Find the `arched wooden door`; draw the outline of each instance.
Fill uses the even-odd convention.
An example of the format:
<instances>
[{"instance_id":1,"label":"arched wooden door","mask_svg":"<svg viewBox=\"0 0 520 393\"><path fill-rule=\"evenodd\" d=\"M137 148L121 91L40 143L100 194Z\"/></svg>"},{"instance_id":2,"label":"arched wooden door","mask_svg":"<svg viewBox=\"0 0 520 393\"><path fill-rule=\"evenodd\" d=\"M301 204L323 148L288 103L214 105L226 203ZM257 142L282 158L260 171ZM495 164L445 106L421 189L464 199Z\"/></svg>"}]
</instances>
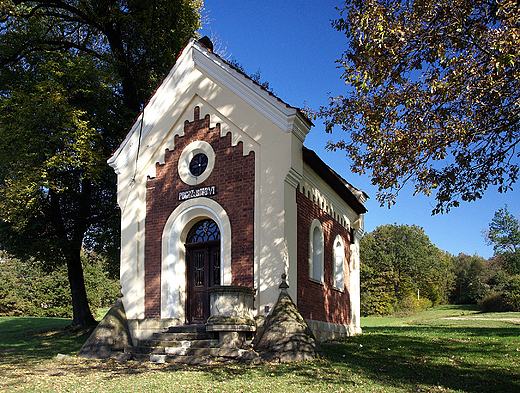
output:
<instances>
[{"instance_id":1,"label":"arched wooden door","mask_svg":"<svg viewBox=\"0 0 520 393\"><path fill-rule=\"evenodd\" d=\"M187 319L189 323L203 323L209 318L209 301L208 288L214 285L220 285L220 231L218 226L212 219L205 219L196 223L190 230L187 237L186 247L187 263Z\"/></svg>"}]
</instances>

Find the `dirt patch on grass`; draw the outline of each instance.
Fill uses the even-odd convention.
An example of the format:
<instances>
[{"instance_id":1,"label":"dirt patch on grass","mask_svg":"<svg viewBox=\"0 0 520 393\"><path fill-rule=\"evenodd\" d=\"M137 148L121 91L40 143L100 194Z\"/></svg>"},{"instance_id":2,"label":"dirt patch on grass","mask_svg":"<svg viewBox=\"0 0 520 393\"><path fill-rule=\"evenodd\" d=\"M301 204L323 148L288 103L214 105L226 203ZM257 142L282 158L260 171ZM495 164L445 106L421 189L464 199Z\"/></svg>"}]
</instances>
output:
<instances>
[{"instance_id":1,"label":"dirt patch on grass","mask_svg":"<svg viewBox=\"0 0 520 393\"><path fill-rule=\"evenodd\" d=\"M441 319L448 320L481 320L492 321L507 322L515 324L520 325L520 318L489 318L477 317L467 316L464 316L460 317L449 317L443 318Z\"/></svg>"},{"instance_id":2,"label":"dirt patch on grass","mask_svg":"<svg viewBox=\"0 0 520 393\"><path fill-rule=\"evenodd\" d=\"M454 342L464 343L468 343L471 341L468 339L458 339L446 338L442 338L441 341Z\"/></svg>"}]
</instances>

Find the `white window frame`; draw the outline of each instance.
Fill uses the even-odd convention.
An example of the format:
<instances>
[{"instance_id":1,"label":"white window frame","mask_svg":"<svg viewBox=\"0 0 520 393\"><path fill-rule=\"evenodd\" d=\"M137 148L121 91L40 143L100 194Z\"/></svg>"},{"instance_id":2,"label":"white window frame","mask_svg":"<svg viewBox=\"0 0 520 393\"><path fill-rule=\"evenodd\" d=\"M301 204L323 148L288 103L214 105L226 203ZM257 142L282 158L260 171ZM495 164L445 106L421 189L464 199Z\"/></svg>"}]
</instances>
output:
<instances>
[{"instance_id":1,"label":"white window frame","mask_svg":"<svg viewBox=\"0 0 520 393\"><path fill-rule=\"evenodd\" d=\"M345 274L346 252L345 245L343 239L340 235L337 235L334 241L333 246L333 284L334 288L340 291L345 292Z\"/></svg>"},{"instance_id":2,"label":"white window frame","mask_svg":"<svg viewBox=\"0 0 520 393\"><path fill-rule=\"evenodd\" d=\"M324 283L324 237L322 225L318 219L314 219L311 224L310 228L309 241L309 279L320 283ZM315 234L317 228L317 233L318 239L315 239Z\"/></svg>"},{"instance_id":3,"label":"white window frame","mask_svg":"<svg viewBox=\"0 0 520 393\"><path fill-rule=\"evenodd\" d=\"M215 165L215 154L213 148L208 142L202 141L194 141L187 145L181 153L178 163L178 172L181 179L186 184L194 186L203 183L211 174ZM199 176L194 176L191 172L189 168L190 163L193 157L201 152L206 155L208 159L207 169Z\"/></svg>"}]
</instances>

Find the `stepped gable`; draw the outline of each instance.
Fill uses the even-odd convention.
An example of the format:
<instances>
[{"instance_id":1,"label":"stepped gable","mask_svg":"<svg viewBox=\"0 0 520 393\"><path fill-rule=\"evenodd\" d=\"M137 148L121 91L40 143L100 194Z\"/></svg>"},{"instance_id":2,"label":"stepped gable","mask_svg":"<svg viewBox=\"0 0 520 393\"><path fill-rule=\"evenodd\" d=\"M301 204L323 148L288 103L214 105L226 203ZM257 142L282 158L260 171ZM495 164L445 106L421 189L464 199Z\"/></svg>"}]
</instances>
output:
<instances>
[{"instance_id":1,"label":"stepped gable","mask_svg":"<svg viewBox=\"0 0 520 393\"><path fill-rule=\"evenodd\" d=\"M121 299L118 299L99 324L78 352L78 357L97 359L102 359L122 355L124 348L132 345L131 337L124 308Z\"/></svg>"},{"instance_id":2,"label":"stepped gable","mask_svg":"<svg viewBox=\"0 0 520 393\"><path fill-rule=\"evenodd\" d=\"M261 357L265 360L284 362L308 360L321 356L323 352L320 346L317 342L311 330L297 308L292 299L287 291L288 286L283 275L283 281L280 286L281 292L272 313L266 320L264 330L258 342L255 346L255 351L259 352Z\"/></svg>"}]
</instances>

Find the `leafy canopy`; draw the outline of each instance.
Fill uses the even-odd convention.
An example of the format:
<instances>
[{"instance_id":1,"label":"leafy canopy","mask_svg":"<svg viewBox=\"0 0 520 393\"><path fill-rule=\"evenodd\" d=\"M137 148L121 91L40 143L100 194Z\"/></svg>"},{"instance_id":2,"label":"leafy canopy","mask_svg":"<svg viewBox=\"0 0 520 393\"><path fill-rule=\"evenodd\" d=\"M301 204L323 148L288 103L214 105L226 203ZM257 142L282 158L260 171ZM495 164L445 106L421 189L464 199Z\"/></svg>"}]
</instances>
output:
<instances>
[{"instance_id":1,"label":"leafy canopy","mask_svg":"<svg viewBox=\"0 0 520 393\"><path fill-rule=\"evenodd\" d=\"M331 97L328 107L322 107L317 115L325 119L326 129L330 133L336 126L348 132L348 138L327 144L329 150L344 149L352 163L352 171L359 173L371 172L372 183L380 188L377 197L381 204L391 206L399 192L408 181L414 183L415 193L435 194L437 204L432 213L444 212L459 205L459 201L471 201L481 198L488 186L495 186L501 193L510 190L518 177L519 164L517 146L520 140L520 8L516 0L346 0L340 16L332 25L348 37L348 47L337 65L344 70L342 77L350 88L344 96Z\"/></svg>"},{"instance_id":2,"label":"leafy canopy","mask_svg":"<svg viewBox=\"0 0 520 393\"><path fill-rule=\"evenodd\" d=\"M104 81L89 59L79 55L73 57L55 53L47 53L34 59L26 59L22 67L11 67L12 73L1 79L5 96L0 100L0 129L1 141L0 158L1 164L0 211L3 219L12 223L13 227L22 230L41 207L42 200L46 199L52 194L72 193L82 178L100 182L105 171L104 160L106 156L102 143L102 136L92 118L86 115L87 110L94 109L77 103L83 101L108 99L110 91L106 86L107 74Z\"/></svg>"},{"instance_id":3,"label":"leafy canopy","mask_svg":"<svg viewBox=\"0 0 520 393\"><path fill-rule=\"evenodd\" d=\"M146 101L174 63L178 54L189 38L200 26L200 10L203 2L199 0L158 0L151 2L140 0L42 0L38 1L0 0L0 32L2 39L0 46L0 65L19 64L32 54L47 51L66 52L72 54L82 53L102 63L118 76L118 84L112 86L123 102L131 117L135 116L142 103Z\"/></svg>"},{"instance_id":4,"label":"leafy canopy","mask_svg":"<svg viewBox=\"0 0 520 393\"><path fill-rule=\"evenodd\" d=\"M443 253L432 243L422 228L415 225L410 226L406 225L389 224L377 227L373 232L366 233L360 241L362 302L365 308L375 299L380 304L385 298L391 302L403 301L407 296L416 296L417 290L433 304L437 304L444 298L450 283L446 282L446 274L448 267ZM378 311L374 309L370 313L387 313L388 310Z\"/></svg>"},{"instance_id":5,"label":"leafy canopy","mask_svg":"<svg viewBox=\"0 0 520 393\"><path fill-rule=\"evenodd\" d=\"M520 222L514 215L509 212L507 204L504 207L496 211L487 231L483 231L488 245L493 245L495 258L500 262L507 272L511 275L520 274Z\"/></svg>"},{"instance_id":6,"label":"leafy canopy","mask_svg":"<svg viewBox=\"0 0 520 393\"><path fill-rule=\"evenodd\" d=\"M181 49L200 26L201 0L159 0L151 2L142 0L42 0L38 1L0 0L0 245L18 255L33 256L54 266L57 262L66 261L73 302L74 326L93 320L88 305L80 255L82 247L116 251L119 239L119 212L116 202L116 178L106 161L122 138L141 107L173 65Z\"/></svg>"},{"instance_id":7,"label":"leafy canopy","mask_svg":"<svg viewBox=\"0 0 520 393\"><path fill-rule=\"evenodd\" d=\"M460 254L452 259L452 269L455 276L455 284L449 298L453 303L474 304L478 303L485 295L489 288L487 283L490 273L491 265L483 258L476 255L471 256L464 254Z\"/></svg>"},{"instance_id":8,"label":"leafy canopy","mask_svg":"<svg viewBox=\"0 0 520 393\"><path fill-rule=\"evenodd\" d=\"M93 245L105 242L117 242L118 223L115 195L115 176L105 162L121 140L140 108L172 66L181 49L200 26L200 1L192 0L148 1L136 0L105 0L99 1L77 0L46 0L36 1L0 0L0 7L0 240L4 247L18 245L11 250L27 251L22 239L29 239L36 249L56 251L73 248L77 255L85 240ZM41 240L45 245L34 243Z\"/></svg>"}]
</instances>

